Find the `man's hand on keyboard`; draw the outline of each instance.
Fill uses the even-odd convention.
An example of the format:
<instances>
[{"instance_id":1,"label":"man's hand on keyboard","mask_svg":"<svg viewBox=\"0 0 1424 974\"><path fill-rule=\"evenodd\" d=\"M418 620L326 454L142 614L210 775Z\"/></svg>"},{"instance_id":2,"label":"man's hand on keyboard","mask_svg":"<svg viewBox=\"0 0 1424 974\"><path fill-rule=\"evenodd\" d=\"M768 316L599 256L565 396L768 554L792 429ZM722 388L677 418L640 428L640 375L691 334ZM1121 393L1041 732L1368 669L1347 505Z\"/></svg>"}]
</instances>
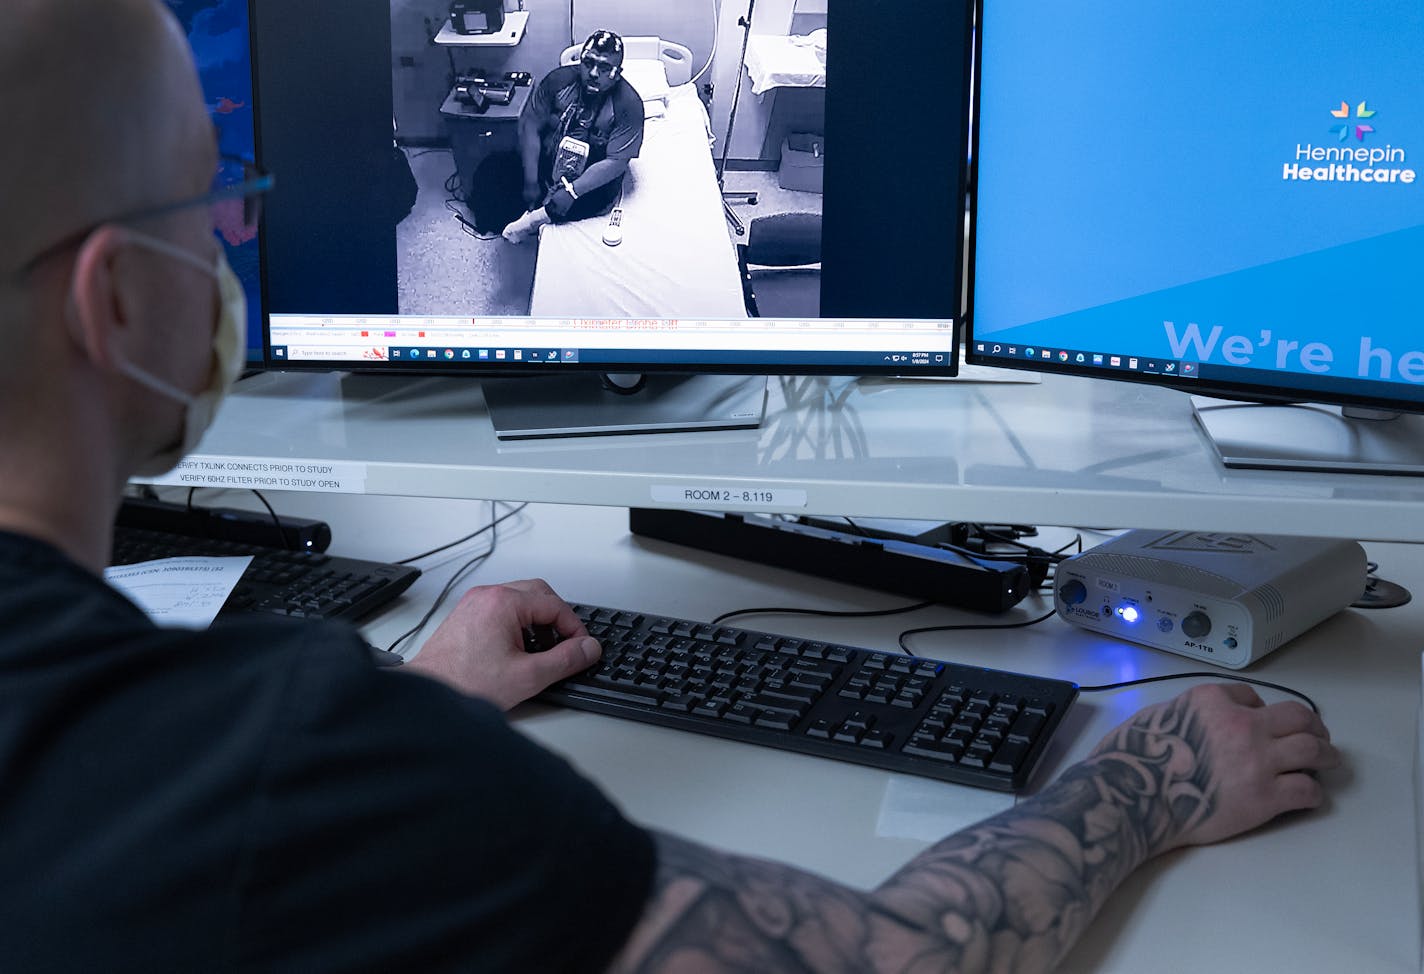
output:
<instances>
[{"instance_id":1,"label":"man's hand on keyboard","mask_svg":"<svg viewBox=\"0 0 1424 974\"><path fill-rule=\"evenodd\" d=\"M595 664L602 650L567 604L541 578L473 588L466 592L439 628L431 636L409 666L437 678L466 693L487 699L506 710L544 690L547 686ZM551 627L564 638L543 652L530 652L525 649L524 631L532 627Z\"/></svg>"}]
</instances>

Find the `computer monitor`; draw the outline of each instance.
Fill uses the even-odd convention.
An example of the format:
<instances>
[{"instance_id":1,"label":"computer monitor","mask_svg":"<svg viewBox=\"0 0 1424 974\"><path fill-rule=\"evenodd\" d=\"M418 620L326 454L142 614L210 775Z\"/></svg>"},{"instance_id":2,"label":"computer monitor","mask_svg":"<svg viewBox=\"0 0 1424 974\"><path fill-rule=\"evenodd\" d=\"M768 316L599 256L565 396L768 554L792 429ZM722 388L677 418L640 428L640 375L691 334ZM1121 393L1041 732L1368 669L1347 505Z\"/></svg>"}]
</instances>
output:
<instances>
[{"instance_id":1,"label":"computer monitor","mask_svg":"<svg viewBox=\"0 0 1424 974\"><path fill-rule=\"evenodd\" d=\"M190 43L222 155L240 159L256 159L254 95L250 41L248 0L168 0L168 5L180 21ZM240 201L233 201L234 217L230 224L216 227L230 263L243 286L247 300L247 369L263 368L264 348L259 241L236 216ZM241 180L240 166L233 179Z\"/></svg>"},{"instance_id":2,"label":"computer monitor","mask_svg":"<svg viewBox=\"0 0 1424 974\"><path fill-rule=\"evenodd\" d=\"M337 8L310 0L255 0L254 14L263 163L279 180L263 211L269 359L279 368L478 375L498 433L508 436L754 425L760 417L767 373L954 375L961 299L970 44L969 4L919 0L897 5L894 16L855 0L815 4L748 0L609 0L571 5L508 2L500 31L473 35L453 31L440 5L358 4ZM512 244L500 232L560 185L549 171L525 173L520 117L544 122L534 158L543 169L566 158L570 140L583 143L585 172L636 153L621 178L584 194L607 197L581 218L551 224ZM595 96L580 77L585 38L605 29L622 38L622 77L631 92ZM643 375L648 387L633 397L606 391L600 376ZM656 410L681 396L688 410L663 417ZM630 405L632 417L610 417L617 404ZM593 53L612 56L606 37Z\"/></svg>"},{"instance_id":3,"label":"computer monitor","mask_svg":"<svg viewBox=\"0 0 1424 974\"><path fill-rule=\"evenodd\" d=\"M1424 473L1424 420L1414 414L1392 424L1355 421L1318 403L1416 413L1424 410L1424 64L1424 8L1414 0L1383 0L1358 10L1315 0L1293 4L1240 0L1171 5L1113 0L1085 5L1034 1L982 4L978 58L970 327L967 362L1163 384L1208 396L1305 404L1264 410L1199 401L1197 414L1229 464Z\"/></svg>"}]
</instances>

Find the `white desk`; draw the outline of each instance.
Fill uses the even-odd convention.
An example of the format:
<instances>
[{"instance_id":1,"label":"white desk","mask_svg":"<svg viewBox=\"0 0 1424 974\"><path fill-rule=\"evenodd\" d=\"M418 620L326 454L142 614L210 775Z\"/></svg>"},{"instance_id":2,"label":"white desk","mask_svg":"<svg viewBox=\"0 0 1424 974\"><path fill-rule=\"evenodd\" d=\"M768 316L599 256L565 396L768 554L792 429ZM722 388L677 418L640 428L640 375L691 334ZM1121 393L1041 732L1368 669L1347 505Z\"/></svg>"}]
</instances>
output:
<instances>
[{"instance_id":1,"label":"white desk","mask_svg":"<svg viewBox=\"0 0 1424 974\"><path fill-rule=\"evenodd\" d=\"M1141 869L1119 890L1063 968L1071 972L1392 972L1419 969L1414 757L1424 611L1424 548L1379 544L1367 548L1385 575L1411 585L1421 597L1400 610L1347 611L1257 664L1248 675L1296 687L1316 698L1349 765L1324 776L1329 807L1224 844L1174 853ZM570 757L638 821L723 847L788 861L858 886L876 884L926 844L876 834L882 802L896 775L593 715L528 705L514 715L521 730ZM896 604L897 599L628 536L625 513L615 509L533 505L502 534L498 552L471 580L472 585L540 574L568 598L700 618L741 606L773 604L868 608ZM927 655L1066 678L1087 685L1208 666L1093 636L1052 620L1029 630L922 637L916 648ZM487 518L487 503L309 494L272 494L278 510L330 520L337 553L386 559L405 557L472 530ZM1035 781L1035 788L1088 751L1104 732L1136 709L1186 688L1183 682L1084 696L1074 706ZM745 626L890 649L898 628L964 620L948 610L930 610L912 620L819 620L786 616L738 620ZM463 555L432 567L393 610L368 622L368 638L383 646L418 618ZM946 801L976 801L976 794L945 785ZM210 503L244 503L240 493L210 497Z\"/></svg>"},{"instance_id":2,"label":"white desk","mask_svg":"<svg viewBox=\"0 0 1424 974\"><path fill-rule=\"evenodd\" d=\"M804 377L770 379L767 415L760 430L499 442L492 432L477 381L468 379L349 376L333 373L271 373L243 381L197 452L221 458L286 458L356 465L358 489L367 493L456 498L480 497L617 506L714 506L654 502L654 487L783 489L805 500L763 508L777 512L1259 532L1424 542L1424 479L1228 470L1220 464L1193 419L1187 395L1160 388L1060 376L1027 385Z\"/></svg>"}]
</instances>

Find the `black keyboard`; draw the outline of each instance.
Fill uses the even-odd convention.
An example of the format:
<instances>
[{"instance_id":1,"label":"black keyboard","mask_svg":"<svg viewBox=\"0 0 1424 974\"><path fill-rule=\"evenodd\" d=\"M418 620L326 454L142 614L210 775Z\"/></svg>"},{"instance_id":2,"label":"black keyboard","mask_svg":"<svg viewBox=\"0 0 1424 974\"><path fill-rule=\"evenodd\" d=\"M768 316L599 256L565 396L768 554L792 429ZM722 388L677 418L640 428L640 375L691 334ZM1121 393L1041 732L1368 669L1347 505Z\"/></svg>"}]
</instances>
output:
<instances>
[{"instance_id":1,"label":"black keyboard","mask_svg":"<svg viewBox=\"0 0 1424 974\"><path fill-rule=\"evenodd\" d=\"M219 617L251 612L297 617L357 619L388 603L408 588L421 572L408 566L340 557L313 551L300 551L116 525L111 565L123 565L163 558L197 556L252 556L252 561L220 611Z\"/></svg>"},{"instance_id":2,"label":"black keyboard","mask_svg":"<svg viewBox=\"0 0 1424 974\"><path fill-rule=\"evenodd\" d=\"M1021 790L1078 692L1074 683L824 642L597 606L577 605L573 608L605 650L597 666L549 688L538 699L569 707L1004 792Z\"/></svg>"}]
</instances>

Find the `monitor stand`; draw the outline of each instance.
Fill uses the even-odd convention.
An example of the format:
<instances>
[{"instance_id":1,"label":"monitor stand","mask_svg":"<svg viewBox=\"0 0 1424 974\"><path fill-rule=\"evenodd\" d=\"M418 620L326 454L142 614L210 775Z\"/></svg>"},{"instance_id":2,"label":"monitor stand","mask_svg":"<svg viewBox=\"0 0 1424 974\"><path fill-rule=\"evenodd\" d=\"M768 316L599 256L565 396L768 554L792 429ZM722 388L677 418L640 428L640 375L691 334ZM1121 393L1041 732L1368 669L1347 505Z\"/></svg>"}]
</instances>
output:
<instances>
[{"instance_id":1,"label":"monitor stand","mask_svg":"<svg viewBox=\"0 0 1424 974\"><path fill-rule=\"evenodd\" d=\"M1424 476L1424 415L1395 413L1360 408L1309 404L1282 405L1246 403L1192 396L1195 415L1226 467Z\"/></svg>"},{"instance_id":2,"label":"monitor stand","mask_svg":"<svg viewBox=\"0 0 1424 974\"><path fill-rule=\"evenodd\" d=\"M640 374L636 375L581 372L562 375L484 379L480 385L497 438L518 439L631 433L756 428L762 423L766 401L766 376Z\"/></svg>"}]
</instances>

